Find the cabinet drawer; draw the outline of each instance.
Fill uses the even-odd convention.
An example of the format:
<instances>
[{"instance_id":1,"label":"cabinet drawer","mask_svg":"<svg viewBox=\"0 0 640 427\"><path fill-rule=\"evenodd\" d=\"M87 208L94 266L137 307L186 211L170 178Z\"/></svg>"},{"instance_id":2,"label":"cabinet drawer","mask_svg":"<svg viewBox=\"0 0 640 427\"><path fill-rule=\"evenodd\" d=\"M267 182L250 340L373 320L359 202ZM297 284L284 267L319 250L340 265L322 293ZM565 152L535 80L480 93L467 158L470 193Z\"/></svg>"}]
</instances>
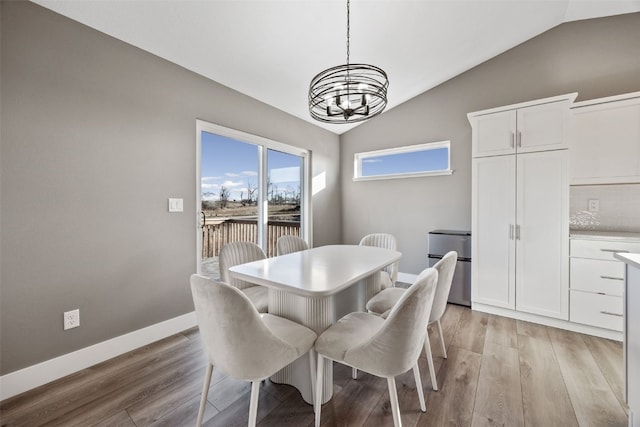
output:
<instances>
[{"instance_id":1,"label":"cabinet drawer","mask_svg":"<svg viewBox=\"0 0 640 427\"><path fill-rule=\"evenodd\" d=\"M578 258L570 258L570 288L572 289L617 296L622 296L624 288L624 263L615 261L608 261Z\"/></svg>"},{"instance_id":2,"label":"cabinet drawer","mask_svg":"<svg viewBox=\"0 0 640 427\"><path fill-rule=\"evenodd\" d=\"M570 321L583 324L614 330L619 331L623 331L623 300L621 297L597 294L575 290L571 290L570 297Z\"/></svg>"},{"instance_id":3,"label":"cabinet drawer","mask_svg":"<svg viewBox=\"0 0 640 427\"><path fill-rule=\"evenodd\" d=\"M570 240L570 257L576 257L616 261L613 255L617 252L640 252L640 242L616 241L592 240L574 239L576 238Z\"/></svg>"}]
</instances>

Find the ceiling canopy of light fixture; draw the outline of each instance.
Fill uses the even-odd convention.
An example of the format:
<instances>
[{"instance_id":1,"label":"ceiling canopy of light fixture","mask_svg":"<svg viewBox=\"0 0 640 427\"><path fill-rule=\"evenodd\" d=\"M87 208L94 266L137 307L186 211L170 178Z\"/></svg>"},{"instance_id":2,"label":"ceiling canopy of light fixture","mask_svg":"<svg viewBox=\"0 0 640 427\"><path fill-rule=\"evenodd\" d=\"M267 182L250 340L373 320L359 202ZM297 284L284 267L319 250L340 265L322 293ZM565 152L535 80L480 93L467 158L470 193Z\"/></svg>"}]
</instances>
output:
<instances>
[{"instance_id":1,"label":"ceiling canopy of light fixture","mask_svg":"<svg viewBox=\"0 0 640 427\"><path fill-rule=\"evenodd\" d=\"M308 98L310 115L315 119L323 122L339 124L350 123L366 120L382 112L387 104L388 77L381 68L367 64L350 64L350 0L347 0L347 59L346 64L333 67L319 73L311 80Z\"/></svg>"}]
</instances>

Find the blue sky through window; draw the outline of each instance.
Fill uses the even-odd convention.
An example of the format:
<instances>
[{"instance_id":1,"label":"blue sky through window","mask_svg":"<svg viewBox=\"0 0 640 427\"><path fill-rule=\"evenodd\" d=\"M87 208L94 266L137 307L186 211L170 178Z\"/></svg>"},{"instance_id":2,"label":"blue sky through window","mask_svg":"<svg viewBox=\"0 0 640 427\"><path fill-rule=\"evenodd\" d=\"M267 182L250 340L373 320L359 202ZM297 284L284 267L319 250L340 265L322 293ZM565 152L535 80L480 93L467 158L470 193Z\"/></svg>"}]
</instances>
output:
<instances>
[{"instance_id":1,"label":"blue sky through window","mask_svg":"<svg viewBox=\"0 0 640 427\"><path fill-rule=\"evenodd\" d=\"M368 157L362 159L362 170L361 175L364 177L395 174L416 173L446 170L449 168L448 147L444 147L434 149L381 155Z\"/></svg>"},{"instance_id":2,"label":"blue sky through window","mask_svg":"<svg viewBox=\"0 0 640 427\"><path fill-rule=\"evenodd\" d=\"M258 146L253 144L240 141L203 131L201 135L201 192L203 200L218 200L221 185L227 187L231 193L230 200L240 200L241 195L246 198L248 186L258 187ZM297 156L269 149L268 156L268 165L271 182L277 185L278 189L282 191L299 191L301 158Z\"/></svg>"}]
</instances>

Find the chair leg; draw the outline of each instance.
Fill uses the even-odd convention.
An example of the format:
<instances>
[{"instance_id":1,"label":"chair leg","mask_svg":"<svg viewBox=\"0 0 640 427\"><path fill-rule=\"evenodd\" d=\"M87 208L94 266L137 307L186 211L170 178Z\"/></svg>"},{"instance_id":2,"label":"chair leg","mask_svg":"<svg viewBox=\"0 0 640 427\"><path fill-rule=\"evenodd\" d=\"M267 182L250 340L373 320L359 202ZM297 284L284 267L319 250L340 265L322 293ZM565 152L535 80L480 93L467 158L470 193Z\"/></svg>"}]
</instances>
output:
<instances>
[{"instance_id":1,"label":"chair leg","mask_svg":"<svg viewBox=\"0 0 640 427\"><path fill-rule=\"evenodd\" d=\"M414 376L417 390L420 404L420 407L422 412L426 412L426 406L424 396L421 379L419 369L419 368L417 361L413 368Z\"/></svg>"},{"instance_id":2,"label":"chair leg","mask_svg":"<svg viewBox=\"0 0 640 427\"><path fill-rule=\"evenodd\" d=\"M440 320L436 320L437 325L437 329L441 345L442 352L443 356L446 360L447 354L444 339L443 333Z\"/></svg>"},{"instance_id":3,"label":"chair leg","mask_svg":"<svg viewBox=\"0 0 640 427\"><path fill-rule=\"evenodd\" d=\"M394 377L387 377L391 407L395 427L401 427L402 425L400 413L397 393L395 381Z\"/></svg>"},{"instance_id":4,"label":"chair leg","mask_svg":"<svg viewBox=\"0 0 640 427\"><path fill-rule=\"evenodd\" d=\"M432 384L434 391L438 391L437 381L435 371L431 350L429 337L428 330L425 334L424 348L428 364L429 371Z\"/></svg>"},{"instance_id":5,"label":"chair leg","mask_svg":"<svg viewBox=\"0 0 640 427\"><path fill-rule=\"evenodd\" d=\"M315 417L315 427L320 427L321 412L321 408L323 392L324 359L325 359L321 354L317 354L317 375L315 383L316 387L314 407Z\"/></svg>"},{"instance_id":6,"label":"chair leg","mask_svg":"<svg viewBox=\"0 0 640 427\"><path fill-rule=\"evenodd\" d=\"M314 403L314 412L315 410L315 403L316 381L316 352L312 347L309 351L310 374L311 382L311 388L312 400Z\"/></svg>"},{"instance_id":7,"label":"chair leg","mask_svg":"<svg viewBox=\"0 0 640 427\"><path fill-rule=\"evenodd\" d=\"M252 382L251 398L250 403L249 416L248 427L255 427L257 418L257 414L258 400L260 388L261 380L256 380Z\"/></svg>"},{"instance_id":8,"label":"chair leg","mask_svg":"<svg viewBox=\"0 0 640 427\"><path fill-rule=\"evenodd\" d=\"M200 405L197 420L196 427L200 427L202 424L206 407L208 392L209 387L212 375L213 367L212 363L208 363L206 370L204 383L201 395Z\"/></svg>"},{"instance_id":9,"label":"chair leg","mask_svg":"<svg viewBox=\"0 0 640 427\"><path fill-rule=\"evenodd\" d=\"M358 376L358 369L356 368L352 368L352 379L356 380Z\"/></svg>"}]
</instances>

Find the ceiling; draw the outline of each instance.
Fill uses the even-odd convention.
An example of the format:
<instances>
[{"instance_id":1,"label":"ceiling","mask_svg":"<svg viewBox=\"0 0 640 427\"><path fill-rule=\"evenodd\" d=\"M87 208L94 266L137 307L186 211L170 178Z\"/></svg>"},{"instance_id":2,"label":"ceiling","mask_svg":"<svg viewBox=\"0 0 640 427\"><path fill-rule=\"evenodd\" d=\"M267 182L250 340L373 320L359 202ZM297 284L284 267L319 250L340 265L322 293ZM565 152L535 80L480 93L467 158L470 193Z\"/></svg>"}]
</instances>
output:
<instances>
[{"instance_id":1,"label":"ceiling","mask_svg":"<svg viewBox=\"0 0 640 427\"><path fill-rule=\"evenodd\" d=\"M342 0L106 0L96 1L34 0L38 4L156 55L288 113L338 134L353 128L357 124L331 125L314 121L308 114L307 95L310 79L324 69L346 62L346 1ZM390 81L388 110L489 59L535 36L564 22L640 11L640 0L421 0L352 0L350 62L375 64L386 71Z\"/></svg>"}]
</instances>

